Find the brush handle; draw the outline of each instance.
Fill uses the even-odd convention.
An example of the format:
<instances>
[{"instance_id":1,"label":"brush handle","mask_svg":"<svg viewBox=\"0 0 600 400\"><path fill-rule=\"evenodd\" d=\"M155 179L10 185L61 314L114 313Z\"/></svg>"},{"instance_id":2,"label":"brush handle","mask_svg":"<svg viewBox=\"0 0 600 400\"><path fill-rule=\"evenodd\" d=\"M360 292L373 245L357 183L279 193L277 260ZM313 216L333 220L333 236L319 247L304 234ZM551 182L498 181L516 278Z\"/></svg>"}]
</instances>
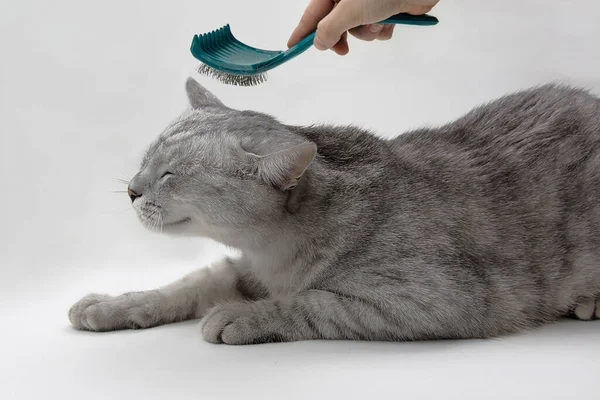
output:
<instances>
[{"instance_id":1,"label":"brush handle","mask_svg":"<svg viewBox=\"0 0 600 400\"><path fill-rule=\"evenodd\" d=\"M316 31L313 31L295 45L288 49L280 53L275 57L263 63L256 68L265 71L271 69L298 56L314 45L313 44ZM428 26L435 25L439 22L437 18L426 14L422 15L413 15L405 13L400 13L377 23L379 24L400 24L407 25Z\"/></svg>"},{"instance_id":2,"label":"brush handle","mask_svg":"<svg viewBox=\"0 0 600 400\"><path fill-rule=\"evenodd\" d=\"M406 13L400 13L386 19L377 23L378 24L399 24L412 25L427 26L436 25L439 21L436 17L425 14L421 15L413 15Z\"/></svg>"}]
</instances>

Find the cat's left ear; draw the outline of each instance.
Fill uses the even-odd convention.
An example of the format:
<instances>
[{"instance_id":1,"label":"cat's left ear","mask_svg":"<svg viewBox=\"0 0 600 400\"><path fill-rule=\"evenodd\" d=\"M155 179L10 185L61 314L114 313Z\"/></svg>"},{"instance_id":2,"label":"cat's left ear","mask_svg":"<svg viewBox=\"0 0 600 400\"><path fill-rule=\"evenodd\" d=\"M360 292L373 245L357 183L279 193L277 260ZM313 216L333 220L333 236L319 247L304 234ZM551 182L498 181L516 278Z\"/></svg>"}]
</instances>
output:
<instances>
[{"instance_id":1,"label":"cat's left ear","mask_svg":"<svg viewBox=\"0 0 600 400\"><path fill-rule=\"evenodd\" d=\"M191 106L195 109L200 109L206 107L225 107L223 103L213 94L208 90L199 84L196 80L189 76L186 82L186 90L189 101Z\"/></svg>"},{"instance_id":2,"label":"cat's left ear","mask_svg":"<svg viewBox=\"0 0 600 400\"><path fill-rule=\"evenodd\" d=\"M265 182L285 191L295 188L303 175L316 156L317 151L317 147L314 143L308 142L263 156L253 156L257 164L258 174L259 178Z\"/></svg>"}]
</instances>

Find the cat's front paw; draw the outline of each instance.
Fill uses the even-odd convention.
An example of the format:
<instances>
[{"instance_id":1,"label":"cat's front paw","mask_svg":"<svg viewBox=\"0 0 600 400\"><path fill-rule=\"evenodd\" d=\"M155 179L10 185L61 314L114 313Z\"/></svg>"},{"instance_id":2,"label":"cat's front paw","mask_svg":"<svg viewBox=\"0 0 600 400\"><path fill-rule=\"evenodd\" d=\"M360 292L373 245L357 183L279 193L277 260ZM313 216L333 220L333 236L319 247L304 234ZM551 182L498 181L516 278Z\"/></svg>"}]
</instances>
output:
<instances>
[{"instance_id":1,"label":"cat's front paw","mask_svg":"<svg viewBox=\"0 0 600 400\"><path fill-rule=\"evenodd\" d=\"M88 294L73 305L70 309L68 315L70 321L74 328L82 330L86 330L97 331L101 330L102 324L97 322L98 304L111 299L111 296L102 294Z\"/></svg>"},{"instance_id":2,"label":"cat's front paw","mask_svg":"<svg viewBox=\"0 0 600 400\"><path fill-rule=\"evenodd\" d=\"M149 327L155 325L156 318L153 311L155 308L152 301L152 296L146 295L147 298L138 298L142 293L129 293L119 296L113 296L102 294L90 294L84 297L73 305L69 311L69 320L76 329L100 332L124 329L133 329Z\"/></svg>"},{"instance_id":3,"label":"cat's front paw","mask_svg":"<svg viewBox=\"0 0 600 400\"><path fill-rule=\"evenodd\" d=\"M200 321L200 328L205 340L212 343L223 343L232 345L251 344L255 344L269 342L282 341L281 337L273 333L269 327L273 324L266 321L257 308L251 303L232 303L228 304L217 305L211 309L205 317Z\"/></svg>"},{"instance_id":4,"label":"cat's front paw","mask_svg":"<svg viewBox=\"0 0 600 400\"><path fill-rule=\"evenodd\" d=\"M598 298L593 298L583 301L576 306L573 313L577 319L583 320L600 319L600 296L596 297Z\"/></svg>"}]
</instances>

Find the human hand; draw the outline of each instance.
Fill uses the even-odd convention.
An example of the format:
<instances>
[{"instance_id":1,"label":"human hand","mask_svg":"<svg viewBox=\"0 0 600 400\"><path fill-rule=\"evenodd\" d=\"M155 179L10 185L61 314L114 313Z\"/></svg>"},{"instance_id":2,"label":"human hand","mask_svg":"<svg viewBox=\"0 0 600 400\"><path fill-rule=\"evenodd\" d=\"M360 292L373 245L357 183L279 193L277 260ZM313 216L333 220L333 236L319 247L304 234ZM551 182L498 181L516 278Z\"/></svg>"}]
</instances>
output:
<instances>
[{"instance_id":1,"label":"human hand","mask_svg":"<svg viewBox=\"0 0 600 400\"><path fill-rule=\"evenodd\" d=\"M427 14L440 0L311 0L300 21L288 41L289 48L316 29L314 45L317 49L322 50L332 49L338 54L343 55L348 53L349 49L347 39L348 31L357 38L365 41L380 40L389 40L393 34L394 24L373 24L399 13L407 13L415 15Z\"/></svg>"}]
</instances>

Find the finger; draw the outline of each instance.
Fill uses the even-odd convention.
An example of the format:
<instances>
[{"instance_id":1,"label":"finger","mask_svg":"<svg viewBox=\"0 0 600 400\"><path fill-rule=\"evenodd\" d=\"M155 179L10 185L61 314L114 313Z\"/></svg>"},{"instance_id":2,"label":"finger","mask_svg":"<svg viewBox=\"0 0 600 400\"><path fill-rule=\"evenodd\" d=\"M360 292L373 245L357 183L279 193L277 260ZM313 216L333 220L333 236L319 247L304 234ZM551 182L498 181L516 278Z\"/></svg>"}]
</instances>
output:
<instances>
[{"instance_id":1,"label":"finger","mask_svg":"<svg viewBox=\"0 0 600 400\"><path fill-rule=\"evenodd\" d=\"M411 6L405 11L409 14L414 15L422 15L427 13L432 10L433 6L421 5L417 5L413 6Z\"/></svg>"},{"instance_id":2,"label":"finger","mask_svg":"<svg viewBox=\"0 0 600 400\"><path fill-rule=\"evenodd\" d=\"M349 31L355 37L361 40L366 41L372 41L376 39L381 32L385 25L375 24L371 24L369 25L365 25L354 28Z\"/></svg>"},{"instance_id":3,"label":"finger","mask_svg":"<svg viewBox=\"0 0 600 400\"><path fill-rule=\"evenodd\" d=\"M391 24L386 24L383 28L379 34L377 38L379 40L388 40L392 38L395 25Z\"/></svg>"},{"instance_id":4,"label":"finger","mask_svg":"<svg viewBox=\"0 0 600 400\"><path fill-rule=\"evenodd\" d=\"M345 55L349 52L349 48L347 38L347 32L344 32L341 37L340 41L333 46L332 49L334 51L339 55Z\"/></svg>"},{"instance_id":5,"label":"finger","mask_svg":"<svg viewBox=\"0 0 600 400\"><path fill-rule=\"evenodd\" d=\"M299 23L291 35L287 43L288 47L293 46L309 34L315 30L318 24L325 16L329 14L334 7L336 1L332 0L311 0L300 20Z\"/></svg>"},{"instance_id":6,"label":"finger","mask_svg":"<svg viewBox=\"0 0 600 400\"><path fill-rule=\"evenodd\" d=\"M323 50L330 48L339 41L343 33L361 24L362 10L359 3L351 0L341 2L324 18L318 23L315 40L315 45L318 49Z\"/></svg>"}]
</instances>

